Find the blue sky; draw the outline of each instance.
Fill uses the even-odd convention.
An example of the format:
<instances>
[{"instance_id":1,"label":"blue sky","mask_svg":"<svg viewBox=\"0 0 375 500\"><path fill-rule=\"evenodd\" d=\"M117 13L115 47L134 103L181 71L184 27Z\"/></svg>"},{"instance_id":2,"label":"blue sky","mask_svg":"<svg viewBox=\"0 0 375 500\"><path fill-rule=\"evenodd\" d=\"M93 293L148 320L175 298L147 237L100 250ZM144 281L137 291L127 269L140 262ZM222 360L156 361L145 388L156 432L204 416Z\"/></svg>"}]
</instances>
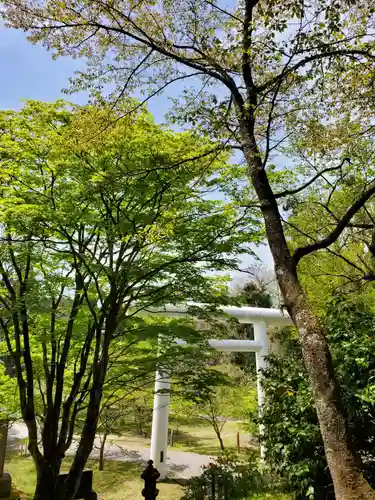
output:
<instances>
[{"instance_id":1,"label":"blue sky","mask_svg":"<svg viewBox=\"0 0 375 500\"><path fill-rule=\"evenodd\" d=\"M74 71L85 68L82 60L63 57L53 60L52 55L41 46L34 46L28 42L24 32L5 28L0 25L0 62L1 66L0 91L0 109L19 109L22 105L22 99L32 99L48 101L53 101L59 98L63 98L78 104L84 104L87 100L87 94L84 92L67 95L62 93L62 89L68 86L68 78L73 75ZM157 121L162 121L169 102L164 94L150 101L149 106Z\"/></svg>"},{"instance_id":2,"label":"blue sky","mask_svg":"<svg viewBox=\"0 0 375 500\"><path fill-rule=\"evenodd\" d=\"M23 32L0 27L0 57L1 67L0 92L0 108L5 109L19 109L22 105L21 99L34 99L52 101L63 96L61 89L67 85L68 78L83 62L67 58L62 58L54 62L51 55L43 47L30 45ZM78 94L70 97L76 103L84 103L87 96Z\"/></svg>"},{"instance_id":3,"label":"blue sky","mask_svg":"<svg viewBox=\"0 0 375 500\"><path fill-rule=\"evenodd\" d=\"M1 66L0 91L0 109L19 109L22 105L22 100L31 99L53 101L59 98L64 98L78 104L85 104L88 96L83 92L70 95L64 95L61 90L68 85L68 78L73 74L75 70L84 68L84 62L67 57L62 57L56 60L52 60L52 55L40 46L34 46L27 41L25 33L16 30L4 28L0 24L0 62ZM152 99L149 103L150 110L154 115L157 121L162 121L169 104L166 94ZM256 251L267 267L272 267L272 260L268 249L263 248ZM251 260L244 262L245 267L252 264ZM179 92L176 87L173 91L174 95Z\"/></svg>"}]
</instances>

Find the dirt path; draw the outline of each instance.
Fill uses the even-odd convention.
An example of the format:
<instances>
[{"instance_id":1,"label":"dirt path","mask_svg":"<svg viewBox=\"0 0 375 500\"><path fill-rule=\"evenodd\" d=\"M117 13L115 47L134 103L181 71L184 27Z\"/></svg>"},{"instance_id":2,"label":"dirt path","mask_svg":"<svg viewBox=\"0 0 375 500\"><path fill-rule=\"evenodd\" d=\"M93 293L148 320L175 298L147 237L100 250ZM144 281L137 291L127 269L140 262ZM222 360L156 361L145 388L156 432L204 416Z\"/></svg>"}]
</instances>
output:
<instances>
[{"instance_id":1,"label":"dirt path","mask_svg":"<svg viewBox=\"0 0 375 500\"><path fill-rule=\"evenodd\" d=\"M208 465L211 460L212 462L212 457L195 453L170 450L168 450L167 459L167 464L170 477L171 476L187 479L191 477L199 475L202 471L202 466ZM146 463L149 458L150 450L148 447L135 446L132 444L119 446L113 439L108 441L105 451L105 459L124 462L128 461ZM9 429L8 438L8 448L13 449L20 447L22 442L27 436L27 430L25 425L21 424L15 424ZM96 438L93 451L90 458L98 458L100 442ZM73 455L77 444L75 442L66 454Z\"/></svg>"}]
</instances>

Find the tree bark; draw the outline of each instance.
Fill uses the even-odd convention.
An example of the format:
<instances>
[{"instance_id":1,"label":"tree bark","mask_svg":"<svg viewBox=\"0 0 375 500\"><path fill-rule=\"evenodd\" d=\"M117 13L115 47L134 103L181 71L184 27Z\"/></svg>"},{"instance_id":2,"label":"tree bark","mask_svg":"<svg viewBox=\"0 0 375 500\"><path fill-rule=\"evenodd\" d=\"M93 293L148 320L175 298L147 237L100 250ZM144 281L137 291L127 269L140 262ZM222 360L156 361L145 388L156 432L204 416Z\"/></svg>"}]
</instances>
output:
<instances>
[{"instance_id":1,"label":"tree bark","mask_svg":"<svg viewBox=\"0 0 375 500\"><path fill-rule=\"evenodd\" d=\"M87 461L92 450L97 430L104 381L108 363L108 352L113 333L117 325L118 304L115 303L106 320L106 326L104 336L103 336L101 327L98 327L96 333L96 342L94 358L93 383L91 388L85 422L76 454L73 462L70 468L69 475L64 486L64 491L58 496L56 496L56 500L73 500L76 492L79 486L81 476Z\"/></svg>"},{"instance_id":2,"label":"tree bark","mask_svg":"<svg viewBox=\"0 0 375 500\"><path fill-rule=\"evenodd\" d=\"M267 238L273 258L277 280L282 293L285 305L298 331L302 347L304 362L308 372L313 393L327 460L333 482L337 500L375 500L375 494L362 474L360 460L355 451L349 431L345 414L341 402L339 385L335 377L331 358L325 334L321 324L309 305L305 294L300 284L297 272L287 244L276 199L268 180L254 134L254 122L243 115L239 118L243 149L249 172L250 178L260 202L266 230ZM240 113L244 112L240 102Z\"/></svg>"},{"instance_id":3,"label":"tree bark","mask_svg":"<svg viewBox=\"0 0 375 500\"><path fill-rule=\"evenodd\" d=\"M221 438L221 433L216 421L214 421L213 424L214 430L219 441L220 447L220 448L223 452L225 449L222 437Z\"/></svg>"},{"instance_id":4,"label":"tree bark","mask_svg":"<svg viewBox=\"0 0 375 500\"><path fill-rule=\"evenodd\" d=\"M92 450L96 433L96 428L99 411L100 399L97 405L96 402L91 402L88 411L86 420L80 441L74 459L73 463L70 468L68 477L64 485L63 489L56 494L54 500L73 500L80 483L81 476L90 454Z\"/></svg>"},{"instance_id":5,"label":"tree bark","mask_svg":"<svg viewBox=\"0 0 375 500\"><path fill-rule=\"evenodd\" d=\"M220 447L220 448L223 452L225 449L224 445L223 440L219 431L216 433L219 441Z\"/></svg>"},{"instance_id":6,"label":"tree bark","mask_svg":"<svg viewBox=\"0 0 375 500\"><path fill-rule=\"evenodd\" d=\"M104 434L101 441L99 459L99 471L103 471L104 469L104 456L105 446L108 434L106 433L104 433Z\"/></svg>"},{"instance_id":7,"label":"tree bark","mask_svg":"<svg viewBox=\"0 0 375 500\"><path fill-rule=\"evenodd\" d=\"M292 290L297 293L297 297L288 308L291 316L298 330L302 347L304 362L308 372L312 388L327 460L334 485L336 499L344 500L365 499L375 499L375 492L370 488L361 471L362 465L356 453L348 427L348 423L344 409L341 403L340 389L334 373L332 361L325 333L318 319L309 306L305 295L297 282ZM289 292L285 292L286 297Z\"/></svg>"},{"instance_id":8,"label":"tree bark","mask_svg":"<svg viewBox=\"0 0 375 500\"><path fill-rule=\"evenodd\" d=\"M61 462L55 460L54 462L48 463L40 461L36 464L37 482L34 494L33 500L54 500L56 493L56 485L57 479L59 475Z\"/></svg>"}]
</instances>

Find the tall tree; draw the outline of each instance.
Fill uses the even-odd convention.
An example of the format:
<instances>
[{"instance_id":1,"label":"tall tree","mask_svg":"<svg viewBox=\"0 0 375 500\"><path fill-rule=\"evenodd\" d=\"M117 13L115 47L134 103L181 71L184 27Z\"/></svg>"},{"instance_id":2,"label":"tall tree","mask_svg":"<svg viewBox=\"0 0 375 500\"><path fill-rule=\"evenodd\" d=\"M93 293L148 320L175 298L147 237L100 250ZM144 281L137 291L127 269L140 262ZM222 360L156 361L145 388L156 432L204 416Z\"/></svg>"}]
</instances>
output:
<instances>
[{"instance_id":1,"label":"tall tree","mask_svg":"<svg viewBox=\"0 0 375 500\"><path fill-rule=\"evenodd\" d=\"M0 112L1 137L0 154L1 169L0 316L1 338L15 364L22 417L28 429L30 452L38 474L34 500L73 499L95 438L106 374L115 372L116 361L135 343L150 337L155 340L158 330L171 341L176 332L171 323L161 323L158 329L152 327L137 314L152 305L206 298L214 305L221 295L221 285L206 272L236 267L237 258L232 255L248 252L248 236L242 228L250 223L248 210L207 198L206 194L216 187L212 175L221 164L225 172L228 168L221 156L206 154L211 148L205 140L200 144L188 133L177 134L155 125L151 116L143 112L120 121L120 110L76 106L61 101L51 104L30 101L20 112ZM65 483L57 490L56 483L62 461L72 442L78 415L83 424L77 450ZM121 104L123 112L134 104L127 101ZM98 129L106 122L106 133ZM38 420L40 424L41 445L39 443Z\"/></svg>"},{"instance_id":2,"label":"tall tree","mask_svg":"<svg viewBox=\"0 0 375 500\"><path fill-rule=\"evenodd\" d=\"M365 0L336 2L321 0L312 3L302 0L242 0L236 5L228 6L218 0L110 1L105 0L85 2L43 0L36 4L31 0L3 0L6 19L11 26L29 31L31 42L41 42L58 55L67 54L89 58L88 70L76 77L76 88L98 87L100 91L108 81L115 82L114 98L142 85L147 93L145 102L172 84L190 79L201 83L201 88L186 90L186 100L178 106L180 116L205 134L210 134L225 148L231 147L242 151L250 181L255 191L264 222L278 282L285 304L300 334L304 359L313 389L324 444L337 498L341 500L375 498L375 494L363 478L359 460L354 452L323 327L309 304L298 277L298 263L307 255L332 245L342 233L352 218L375 193L373 178L343 210L334 227L329 227L319 240L292 250L286 238L280 201L302 190L327 173L339 169L343 162L339 149L329 163L311 167L308 173L285 177L273 164L281 162L281 170L286 161L275 154L288 137L285 124L287 116L309 117L314 109L337 110L343 100L350 99L352 109L365 110L365 122L370 125L373 100L368 90L373 84L372 65L375 58L373 32L374 6ZM245 204L249 203L247 193L240 190L237 194Z\"/></svg>"},{"instance_id":3,"label":"tall tree","mask_svg":"<svg viewBox=\"0 0 375 500\"><path fill-rule=\"evenodd\" d=\"M266 396L262 421L265 427L264 437L268 463L273 470L284 477L298 499L312 498L318 500L335 499L332 481L324 454L323 445L311 392L301 358L301 346L294 332L285 329L281 337L281 348L279 352L270 356L268 366L265 371L264 388ZM375 478L375 461L373 441L375 408L374 404L372 376L375 358L372 332L374 327L374 314L372 310L372 301L367 305L355 295L338 294L326 304L324 320L336 371L342 387L343 401L349 418L351 431L356 449L363 459L366 478L374 486ZM258 421L256 410L254 410L251 421Z\"/></svg>"}]
</instances>

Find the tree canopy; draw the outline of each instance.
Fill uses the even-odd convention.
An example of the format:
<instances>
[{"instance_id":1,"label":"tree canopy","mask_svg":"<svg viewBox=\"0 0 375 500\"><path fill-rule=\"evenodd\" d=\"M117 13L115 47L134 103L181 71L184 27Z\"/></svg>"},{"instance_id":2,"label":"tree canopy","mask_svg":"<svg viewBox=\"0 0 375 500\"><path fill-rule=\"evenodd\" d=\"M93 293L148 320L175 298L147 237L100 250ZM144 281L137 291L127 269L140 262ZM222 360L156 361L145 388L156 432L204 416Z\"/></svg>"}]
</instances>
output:
<instances>
[{"instance_id":1,"label":"tree canopy","mask_svg":"<svg viewBox=\"0 0 375 500\"><path fill-rule=\"evenodd\" d=\"M220 177L230 169L222 155L207 153L207 141L198 142L188 133L176 133L156 125L145 110L118 121L119 111L91 106L78 107L65 102L45 103L30 101L18 112L0 112L1 210L0 271L1 279L1 347L11 355L15 366L22 416L28 428L30 452L36 464L39 477L34 499L72 498L94 441L106 376L109 382L122 377L123 384L133 388L135 379L156 366L155 342L159 332L171 342L173 337L203 339L190 323L155 321L139 316L139 312L153 306L190 300L210 302L214 306L225 291L225 278L213 278L207 271L224 271L237 266L240 256L250 252L248 226L253 225L255 242L260 236L258 223L249 210L213 196L219 189ZM78 414L83 426L78 448L63 490L54 491L61 462L72 442ZM138 360L127 357L132 346L146 340L152 343L137 351ZM119 375L119 361L129 364L129 371ZM41 447L38 438L38 421L41 425ZM123 104L124 109L134 104L130 101ZM105 121L108 125L105 133L101 128Z\"/></svg>"}]
</instances>

